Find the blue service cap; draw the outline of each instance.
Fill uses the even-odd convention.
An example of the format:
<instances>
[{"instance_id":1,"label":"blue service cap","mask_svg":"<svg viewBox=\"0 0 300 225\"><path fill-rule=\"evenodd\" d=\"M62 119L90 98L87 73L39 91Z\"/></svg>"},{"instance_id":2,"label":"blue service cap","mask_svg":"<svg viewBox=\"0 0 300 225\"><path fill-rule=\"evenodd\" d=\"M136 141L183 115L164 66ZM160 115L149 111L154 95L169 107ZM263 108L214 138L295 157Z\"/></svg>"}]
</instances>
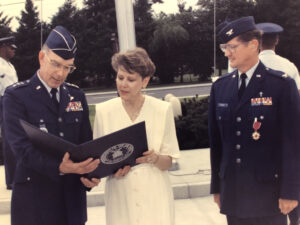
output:
<instances>
[{"instance_id":1,"label":"blue service cap","mask_svg":"<svg viewBox=\"0 0 300 225\"><path fill-rule=\"evenodd\" d=\"M217 35L221 42L222 43L226 43L239 35L246 32L257 29L255 24L253 16L247 16L249 17L244 17L231 21L225 21L219 25L216 28L218 32Z\"/></svg>"},{"instance_id":2,"label":"blue service cap","mask_svg":"<svg viewBox=\"0 0 300 225\"><path fill-rule=\"evenodd\" d=\"M65 28L61 26L56 26L50 33L45 43L48 47L50 49L56 54L64 59L70 59L75 57L75 54L77 49L76 40L74 36Z\"/></svg>"},{"instance_id":3,"label":"blue service cap","mask_svg":"<svg viewBox=\"0 0 300 225\"><path fill-rule=\"evenodd\" d=\"M15 49L18 47L15 45L15 38L14 36L10 36L8 37L0 38L0 46L10 46Z\"/></svg>"},{"instance_id":4,"label":"blue service cap","mask_svg":"<svg viewBox=\"0 0 300 225\"><path fill-rule=\"evenodd\" d=\"M262 23L256 24L256 27L264 32L262 33L265 34L275 34L279 33L283 31L283 27L282 27L279 25L274 23L270 23L268 22L266 23Z\"/></svg>"}]
</instances>

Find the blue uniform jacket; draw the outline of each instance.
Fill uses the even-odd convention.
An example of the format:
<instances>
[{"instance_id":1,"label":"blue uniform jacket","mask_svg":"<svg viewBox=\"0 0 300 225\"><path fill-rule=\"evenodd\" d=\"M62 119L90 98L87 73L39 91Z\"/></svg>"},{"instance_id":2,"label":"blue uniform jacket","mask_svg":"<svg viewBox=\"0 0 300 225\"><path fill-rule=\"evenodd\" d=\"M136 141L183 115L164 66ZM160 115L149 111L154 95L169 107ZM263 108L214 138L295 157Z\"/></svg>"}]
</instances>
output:
<instances>
[{"instance_id":1,"label":"blue uniform jacket","mask_svg":"<svg viewBox=\"0 0 300 225\"><path fill-rule=\"evenodd\" d=\"M60 107L58 111L54 105L46 89L35 74L31 79L26 81L17 83L7 88L4 97L4 127L8 141L17 159L17 164L14 181L14 186L12 196L12 206L11 210L12 218L12 225L55 225L83 225L87 219L86 210L86 191L80 180L80 176L75 174L60 176L58 168L62 159L56 159L42 153L33 147L19 123L20 118L55 135L59 136L73 143L78 144L88 141L92 139L92 133L90 124L88 107L84 93L75 85L64 83L60 86Z\"/></svg>"},{"instance_id":2,"label":"blue uniform jacket","mask_svg":"<svg viewBox=\"0 0 300 225\"><path fill-rule=\"evenodd\" d=\"M281 72L268 69L260 62L249 83L241 100L238 102L238 73L235 71L220 78L213 85L211 89L209 109L209 126L212 174L211 183L211 193L221 193L221 213L243 218L269 216L279 214L278 202L279 198L299 200L300 184L300 104L299 95L294 81ZM253 136L254 130L253 126L255 119L262 124L257 131L260 135L259 140L254 140Z\"/></svg>"}]
</instances>

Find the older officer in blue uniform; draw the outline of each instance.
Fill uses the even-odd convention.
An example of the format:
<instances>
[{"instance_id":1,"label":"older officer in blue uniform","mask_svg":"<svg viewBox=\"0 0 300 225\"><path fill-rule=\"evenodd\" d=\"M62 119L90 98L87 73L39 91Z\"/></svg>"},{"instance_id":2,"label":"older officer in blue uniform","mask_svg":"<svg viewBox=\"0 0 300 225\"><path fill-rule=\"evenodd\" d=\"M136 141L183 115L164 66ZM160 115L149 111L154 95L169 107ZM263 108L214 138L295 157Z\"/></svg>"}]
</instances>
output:
<instances>
[{"instance_id":1,"label":"older officer in blue uniform","mask_svg":"<svg viewBox=\"0 0 300 225\"><path fill-rule=\"evenodd\" d=\"M75 38L63 26L58 26L52 30L39 54L40 69L31 79L17 83L7 88L4 97L4 126L8 141L17 159L17 164L12 195L11 216L12 225L84 225L87 219L86 200L86 187L90 188L98 184L100 180L96 179L89 180L79 176L92 171L99 165L99 160L88 159L82 162L73 163L67 152L62 159L53 158L40 152L31 144L19 123L20 118L38 127L43 130L76 144L82 143L92 139L92 135L87 102L84 93L76 86L65 82L67 75L75 69L74 62L75 53L77 49Z\"/></svg>"},{"instance_id":2,"label":"older officer in blue uniform","mask_svg":"<svg viewBox=\"0 0 300 225\"><path fill-rule=\"evenodd\" d=\"M256 29L253 17L244 17L230 22L226 21L221 24L221 28L218 34L222 44L220 46L230 61L230 66L238 69L221 77L213 85L211 89L209 112L209 121L212 177L211 184L211 192L214 196L214 200L220 207L221 213L226 214L229 225L287 225L287 219L286 215L298 205L300 186L300 170L299 166L300 158L300 112L299 95L294 80L285 74L265 67L258 59L261 32Z\"/></svg>"}]
</instances>

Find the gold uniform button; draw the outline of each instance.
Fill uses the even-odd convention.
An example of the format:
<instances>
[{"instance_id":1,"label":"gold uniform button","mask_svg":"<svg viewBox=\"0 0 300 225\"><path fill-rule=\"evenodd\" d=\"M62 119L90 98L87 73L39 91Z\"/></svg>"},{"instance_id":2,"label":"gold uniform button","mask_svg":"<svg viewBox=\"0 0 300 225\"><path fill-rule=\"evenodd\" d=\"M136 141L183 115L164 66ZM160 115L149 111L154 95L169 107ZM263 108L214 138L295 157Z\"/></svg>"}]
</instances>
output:
<instances>
[{"instance_id":1,"label":"gold uniform button","mask_svg":"<svg viewBox=\"0 0 300 225\"><path fill-rule=\"evenodd\" d=\"M65 135L63 134L65 133L61 132L58 134L62 137Z\"/></svg>"},{"instance_id":2,"label":"gold uniform button","mask_svg":"<svg viewBox=\"0 0 300 225\"><path fill-rule=\"evenodd\" d=\"M241 163L241 159L239 158L237 158L236 161L237 164L240 164Z\"/></svg>"},{"instance_id":3,"label":"gold uniform button","mask_svg":"<svg viewBox=\"0 0 300 225\"><path fill-rule=\"evenodd\" d=\"M242 118L241 117L237 117L236 120L237 122L241 122L242 120Z\"/></svg>"}]
</instances>

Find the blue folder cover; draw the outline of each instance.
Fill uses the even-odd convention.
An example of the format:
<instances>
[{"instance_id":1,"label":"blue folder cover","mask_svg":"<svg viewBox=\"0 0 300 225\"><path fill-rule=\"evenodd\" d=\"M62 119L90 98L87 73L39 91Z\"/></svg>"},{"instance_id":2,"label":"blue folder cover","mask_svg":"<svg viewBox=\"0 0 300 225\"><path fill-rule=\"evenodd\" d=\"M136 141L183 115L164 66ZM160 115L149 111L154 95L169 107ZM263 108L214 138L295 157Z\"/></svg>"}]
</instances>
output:
<instances>
[{"instance_id":1,"label":"blue folder cover","mask_svg":"<svg viewBox=\"0 0 300 225\"><path fill-rule=\"evenodd\" d=\"M136 165L135 159L143 155L141 154L148 150L145 123L144 121L96 139L77 145L67 141L59 137L41 130L38 128L23 120L20 120L20 123L27 135L29 139L36 148L36 149L51 155L62 159L63 155L68 151L72 160L76 162L82 161L90 157L95 158L93 159L100 158L100 165L92 172L86 175L89 178L95 177L98 178L104 177L115 173L118 169L128 165L132 166Z\"/></svg>"}]
</instances>

